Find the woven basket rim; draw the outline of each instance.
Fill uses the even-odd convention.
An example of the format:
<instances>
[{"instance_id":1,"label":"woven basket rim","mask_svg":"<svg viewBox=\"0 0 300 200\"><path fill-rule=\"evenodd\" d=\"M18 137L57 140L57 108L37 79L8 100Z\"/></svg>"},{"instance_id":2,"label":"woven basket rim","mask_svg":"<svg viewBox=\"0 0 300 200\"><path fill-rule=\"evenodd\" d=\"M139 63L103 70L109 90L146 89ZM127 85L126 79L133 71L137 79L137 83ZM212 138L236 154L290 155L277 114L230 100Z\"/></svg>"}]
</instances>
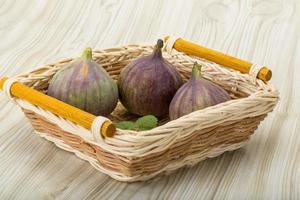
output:
<instances>
[{"instance_id":1,"label":"woven basket rim","mask_svg":"<svg viewBox=\"0 0 300 200\"><path fill-rule=\"evenodd\" d=\"M127 130L125 131L133 135L146 133L150 133L154 130L158 130L162 128L169 127L170 124L177 123L182 120L186 120L194 115L200 115L208 111L212 111L216 109L219 109L223 107L227 108L236 103L236 99L232 99L228 101L220 104L219 104L202 109L191 113L174 120L170 121L151 130L145 131L139 131ZM93 50L93 59L97 54L106 55L114 53L119 53L123 51L134 48L146 48L153 49L153 45L149 43L145 42L143 43L131 43L119 46L114 46L109 48L97 49L97 48ZM278 92L270 82L265 82L258 79L257 78L256 82L261 82L259 83L265 85L266 89L262 91L253 92L250 96L238 99L239 101L243 101L247 99L247 98L251 98L252 95L261 97L262 98L270 98L267 94L273 94L271 98L280 98L279 97ZM37 71L41 70L46 66L56 65L54 63L63 63L70 62L79 56L75 56L73 57L68 57L46 65L32 69L28 71L14 77L17 78L22 82L22 76L33 73ZM230 69L220 65L219 66L225 70L239 74L240 76L251 77L247 74L242 74L236 70ZM185 54L176 51L176 53L186 56L189 56ZM168 54L166 51L163 51L164 56ZM124 130L118 129L116 130L124 132ZM211 61L206 61L209 62Z\"/></svg>"},{"instance_id":2,"label":"woven basket rim","mask_svg":"<svg viewBox=\"0 0 300 200\"><path fill-rule=\"evenodd\" d=\"M264 82L260 80L256 79L254 84L250 86L260 88L249 96L241 99L236 99L232 100L194 112L172 121L148 131L133 131L117 129L116 135L112 138L107 139L108 144L100 144L92 140L87 140L90 142L99 145L109 145L124 140L129 140L134 144L148 140L155 142L159 139L157 138L166 139L171 143L175 141L181 133L174 136L173 132L190 128L192 132L194 124L203 124L202 128L196 127L194 128L200 130L218 123L219 118L214 116L221 116L226 121L231 121L233 115L239 116L242 119L248 116L249 117L256 116L270 112L276 103L278 98L278 91L268 82ZM122 56L126 56L135 53L144 51L149 53L153 48L150 44L130 44L119 47L115 47L103 49L99 49L94 50L93 59L97 60L109 55L113 57ZM72 58L66 58L54 63L33 69L29 72L21 74L15 77L25 84L27 83L26 76L30 79L44 80L43 70L55 71L54 66L60 66L78 57L74 57ZM226 75L230 75L237 80L241 79L241 82L250 85L252 80L250 76L227 68L223 68L216 64L209 64L211 62L201 59L196 59L196 60L207 63L209 67L207 69L213 69L212 74L217 73ZM164 56L175 58L179 60L179 66L190 66L195 59L181 52L174 51L174 55L168 55L168 53L164 52ZM266 109L259 112L253 112L253 108L262 104L264 102ZM244 112L249 114L247 115L238 115L239 111L245 108L250 110ZM110 65L110 61L105 61L104 65ZM122 156L122 153L111 150L112 153L118 153ZM209 125L206 118L211 119ZM37 72L42 71L42 74Z\"/></svg>"}]
</instances>

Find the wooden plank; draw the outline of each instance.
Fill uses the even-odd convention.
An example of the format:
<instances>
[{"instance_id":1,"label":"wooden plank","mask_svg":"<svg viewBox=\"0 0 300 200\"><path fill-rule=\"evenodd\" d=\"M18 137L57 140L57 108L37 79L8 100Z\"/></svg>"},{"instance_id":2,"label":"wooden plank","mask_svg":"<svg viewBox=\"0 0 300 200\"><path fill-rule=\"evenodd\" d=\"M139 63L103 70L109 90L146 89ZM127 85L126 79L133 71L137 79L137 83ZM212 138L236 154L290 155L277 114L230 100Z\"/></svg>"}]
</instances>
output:
<instances>
[{"instance_id":1,"label":"wooden plank","mask_svg":"<svg viewBox=\"0 0 300 200\"><path fill-rule=\"evenodd\" d=\"M266 65L273 71L272 83L279 89L281 98L276 110L264 120L250 140L247 146L237 151L204 161L194 167L182 169L160 179L130 184L120 183L98 172L86 162L35 135L31 126L18 108L8 100L4 93L0 93L0 199L179 199L299 199L300 195L300 73L300 30L299 26L300 12L299 1L244 0L226 1L207 0L187 1L174 0L132 1L71 1L50 0L46 1L31 0L19 1L0 0L0 76L17 74L62 58L79 55L84 47L102 48L134 42L148 42L155 43L158 38L165 35L178 35L186 39L237 57Z\"/></svg>"}]
</instances>

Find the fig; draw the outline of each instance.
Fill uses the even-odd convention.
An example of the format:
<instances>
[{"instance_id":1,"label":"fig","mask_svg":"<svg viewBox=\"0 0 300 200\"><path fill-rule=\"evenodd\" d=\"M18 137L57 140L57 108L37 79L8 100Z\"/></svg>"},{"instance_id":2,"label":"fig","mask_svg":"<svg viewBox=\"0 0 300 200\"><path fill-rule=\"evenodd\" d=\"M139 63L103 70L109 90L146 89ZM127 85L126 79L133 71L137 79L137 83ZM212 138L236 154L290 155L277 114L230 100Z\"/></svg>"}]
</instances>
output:
<instances>
[{"instance_id":1,"label":"fig","mask_svg":"<svg viewBox=\"0 0 300 200\"><path fill-rule=\"evenodd\" d=\"M162 117L168 115L168 109L171 101L176 92L183 83L182 79L179 73L172 64L163 58L161 50L163 46L163 42L160 38L155 46L152 54L140 57L128 64L121 72L118 80L118 84L120 99L121 102L127 110L134 114L142 116L149 115L153 115L157 117Z\"/></svg>"},{"instance_id":2,"label":"fig","mask_svg":"<svg viewBox=\"0 0 300 200\"><path fill-rule=\"evenodd\" d=\"M113 111L117 104L118 100L118 91L117 84L101 66L92 60L92 52L91 48L86 48L83 52L81 57L66 65L61 68L54 76L50 82L49 85L47 94L64 102L83 110L98 116L99 115L107 116Z\"/></svg>"},{"instance_id":3,"label":"fig","mask_svg":"<svg viewBox=\"0 0 300 200\"><path fill-rule=\"evenodd\" d=\"M203 109L209 106L211 106L227 101L231 99L229 95L223 88L216 84L201 77L201 65L195 63L193 67L191 77L176 93L170 104L169 111L169 116L171 120L173 120L197 110Z\"/></svg>"}]
</instances>

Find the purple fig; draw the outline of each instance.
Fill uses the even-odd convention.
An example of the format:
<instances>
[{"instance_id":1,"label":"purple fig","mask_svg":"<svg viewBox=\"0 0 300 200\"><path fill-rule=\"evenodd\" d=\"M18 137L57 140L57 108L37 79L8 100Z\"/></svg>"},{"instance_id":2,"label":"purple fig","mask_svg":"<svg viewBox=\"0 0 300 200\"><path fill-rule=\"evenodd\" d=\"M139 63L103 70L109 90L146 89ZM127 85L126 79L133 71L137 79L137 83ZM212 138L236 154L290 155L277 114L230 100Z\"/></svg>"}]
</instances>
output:
<instances>
[{"instance_id":1,"label":"purple fig","mask_svg":"<svg viewBox=\"0 0 300 200\"><path fill-rule=\"evenodd\" d=\"M120 100L125 107L132 113L142 116L147 115L153 115L157 117L162 117L168 114L169 105L174 95L183 82L179 73L174 66L164 59L162 55L161 49L163 46L163 40L158 40L153 52L151 55L141 57L128 64L121 72L118 82L120 96Z\"/></svg>"},{"instance_id":2,"label":"purple fig","mask_svg":"<svg viewBox=\"0 0 300 200\"><path fill-rule=\"evenodd\" d=\"M95 115L100 115L107 116L113 111L117 104L118 100L118 90L117 85L113 79L109 75L101 66L92 60L92 52L91 48L86 48L83 53L81 58L79 58L65 66L56 73L50 82L48 89L48 95L56 98L69 104L86 111Z\"/></svg>"},{"instance_id":3,"label":"purple fig","mask_svg":"<svg viewBox=\"0 0 300 200\"><path fill-rule=\"evenodd\" d=\"M203 109L207 107L211 106L230 100L229 94L221 87L217 85L212 82L202 78L201 73L201 65L195 63L192 70L192 75L190 79L177 91L174 97L171 102L169 109L169 116L171 120L173 120L197 110Z\"/></svg>"}]
</instances>

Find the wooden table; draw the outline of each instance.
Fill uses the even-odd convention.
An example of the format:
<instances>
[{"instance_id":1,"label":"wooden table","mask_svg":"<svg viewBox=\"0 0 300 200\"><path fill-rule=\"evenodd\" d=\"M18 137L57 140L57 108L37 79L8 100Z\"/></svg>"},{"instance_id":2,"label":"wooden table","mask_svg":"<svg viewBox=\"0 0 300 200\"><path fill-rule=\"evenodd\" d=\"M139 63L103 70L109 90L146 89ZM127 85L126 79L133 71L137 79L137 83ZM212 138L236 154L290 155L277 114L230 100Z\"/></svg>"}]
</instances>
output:
<instances>
[{"instance_id":1,"label":"wooden table","mask_svg":"<svg viewBox=\"0 0 300 200\"><path fill-rule=\"evenodd\" d=\"M167 35L177 35L198 43L230 54L245 59L269 66L273 71L272 81L281 92L281 100L276 109L260 126L247 146L237 151L223 154L217 158L207 160L191 168L182 169L169 176L142 183L127 184L118 182L97 171L86 162L82 161L72 154L61 150L51 143L35 135L31 126L18 107L11 103L2 91L0 95L0 199L165 199L300 199L300 9L300 2L296 0L277 1L269 0L226 0L222 1L212 0L182 0L148 1L130 0L126 1L112 0L92 1L28 0L24 1L0 0L0 76L6 75L10 76L59 59L80 54L81 50L87 46L102 48L133 42L155 42L157 38Z\"/></svg>"}]
</instances>

